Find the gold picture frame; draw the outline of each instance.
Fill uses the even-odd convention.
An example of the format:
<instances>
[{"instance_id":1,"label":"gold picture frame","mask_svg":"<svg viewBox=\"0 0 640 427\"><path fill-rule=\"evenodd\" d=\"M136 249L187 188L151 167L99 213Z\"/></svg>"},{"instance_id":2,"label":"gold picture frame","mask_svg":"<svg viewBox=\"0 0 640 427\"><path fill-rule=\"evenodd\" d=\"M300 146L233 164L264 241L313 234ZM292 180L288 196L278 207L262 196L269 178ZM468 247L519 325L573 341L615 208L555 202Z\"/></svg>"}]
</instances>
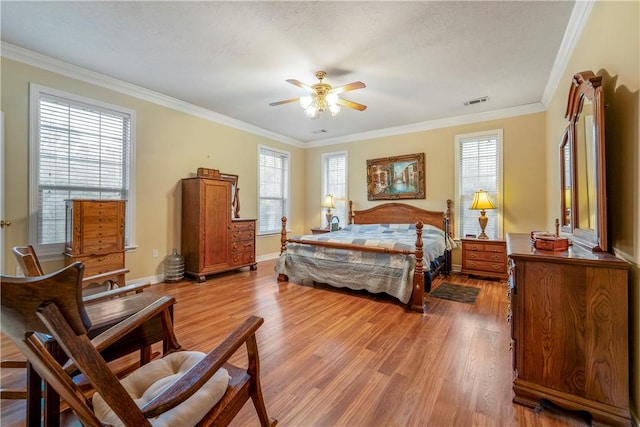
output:
<instances>
[{"instance_id":1,"label":"gold picture frame","mask_svg":"<svg viewBox=\"0 0 640 427\"><path fill-rule=\"evenodd\" d=\"M425 190L425 157L424 153L415 153L406 155L374 159L367 160L367 197L369 201L380 200L411 199L423 199L426 197Z\"/></svg>"}]
</instances>

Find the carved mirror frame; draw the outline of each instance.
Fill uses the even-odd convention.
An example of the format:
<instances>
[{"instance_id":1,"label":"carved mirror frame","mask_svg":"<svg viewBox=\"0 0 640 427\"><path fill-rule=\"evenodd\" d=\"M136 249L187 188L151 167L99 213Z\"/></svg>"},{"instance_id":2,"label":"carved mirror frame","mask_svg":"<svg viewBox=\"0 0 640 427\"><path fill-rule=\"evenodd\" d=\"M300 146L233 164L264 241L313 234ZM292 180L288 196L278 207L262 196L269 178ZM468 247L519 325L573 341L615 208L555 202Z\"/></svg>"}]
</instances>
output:
<instances>
[{"instance_id":1,"label":"carved mirror frame","mask_svg":"<svg viewBox=\"0 0 640 427\"><path fill-rule=\"evenodd\" d=\"M568 132L571 158L570 164L571 172L562 176L570 176L572 180L569 200L571 204L570 228L573 242L595 251L608 251L606 207L604 115L603 90L601 84L601 77L595 76L592 71L584 71L573 76L565 117L569 122ZM561 202L564 216L567 202ZM563 188L562 200L567 200ZM561 158L561 165L565 165L564 158Z\"/></svg>"},{"instance_id":2,"label":"carved mirror frame","mask_svg":"<svg viewBox=\"0 0 640 427\"><path fill-rule=\"evenodd\" d=\"M574 216L573 187L574 178L572 175L574 170L573 159L573 154L574 150L571 143L570 132L569 125L564 131L559 148L560 168L561 209L560 218L560 228L563 233L573 233Z\"/></svg>"}]
</instances>

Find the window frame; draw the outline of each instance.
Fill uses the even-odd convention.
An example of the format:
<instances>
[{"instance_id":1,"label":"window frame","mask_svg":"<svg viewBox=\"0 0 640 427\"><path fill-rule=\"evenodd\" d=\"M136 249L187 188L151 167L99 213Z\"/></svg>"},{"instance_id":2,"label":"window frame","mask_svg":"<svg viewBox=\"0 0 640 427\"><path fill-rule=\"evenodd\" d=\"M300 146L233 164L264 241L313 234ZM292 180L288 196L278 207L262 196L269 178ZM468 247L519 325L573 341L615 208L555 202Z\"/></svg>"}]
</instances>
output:
<instances>
[{"instance_id":1,"label":"window frame","mask_svg":"<svg viewBox=\"0 0 640 427\"><path fill-rule=\"evenodd\" d=\"M490 240L503 239L504 235L504 227L503 204L504 197L503 188L503 154L504 150L503 129L496 129L455 135L455 207L454 214L456 239L465 238L464 233L462 233L461 217L463 210L469 211L469 206L463 206L461 200L462 196L461 191L461 183L462 185L460 165L461 144L466 141L477 139L483 139L495 137L497 145L496 194L490 193L492 200L496 206L496 231L497 235L494 237L490 236ZM478 224L477 234L479 234L480 228ZM481 211L476 211L479 218ZM475 190L480 190L480 187Z\"/></svg>"},{"instance_id":2,"label":"window frame","mask_svg":"<svg viewBox=\"0 0 640 427\"><path fill-rule=\"evenodd\" d=\"M334 203L337 207L337 201L340 200L344 202L344 208L342 209L335 208L333 212L337 211L342 214L337 215L342 221L340 227L343 227L348 224L348 162L348 152L347 150L333 152L323 153L321 157L322 177L322 186L321 201L325 195L330 194L334 196ZM344 187L343 192L344 196L343 198L339 198L328 189L329 186L327 170L328 172L328 162L330 158L344 157L345 162L344 175ZM321 208L321 227L326 227L325 221L326 219L326 208Z\"/></svg>"},{"instance_id":3,"label":"window frame","mask_svg":"<svg viewBox=\"0 0 640 427\"><path fill-rule=\"evenodd\" d=\"M283 199L284 209L283 215L288 218L287 228L291 222L290 214L291 170L291 153L288 151L278 149L260 144L258 147L258 171L257 175L258 181L257 190L257 210L258 226L257 235L268 235L279 234L281 231L281 226L277 227L277 229L262 230L261 212L262 204L261 205L262 198L261 194L262 184L262 177L260 159L264 150L267 150L274 153L278 153L286 158L286 188L282 191L285 195Z\"/></svg>"},{"instance_id":4,"label":"window frame","mask_svg":"<svg viewBox=\"0 0 640 427\"><path fill-rule=\"evenodd\" d=\"M43 261L59 260L63 258L64 242L41 244L38 241L39 218L40 156L40 101L43 96L55 97L71 105L92 108L102 111L109 111L129 116L129 125L128 182L125 215L125 249L129 251L137 248L135 241L135 163L136 114L135 110L44 86L30 82L29 87L29 194L28 200L29 220L29 226L28 235L30 244L34 247Z\"/></svg>"}]
</instances>

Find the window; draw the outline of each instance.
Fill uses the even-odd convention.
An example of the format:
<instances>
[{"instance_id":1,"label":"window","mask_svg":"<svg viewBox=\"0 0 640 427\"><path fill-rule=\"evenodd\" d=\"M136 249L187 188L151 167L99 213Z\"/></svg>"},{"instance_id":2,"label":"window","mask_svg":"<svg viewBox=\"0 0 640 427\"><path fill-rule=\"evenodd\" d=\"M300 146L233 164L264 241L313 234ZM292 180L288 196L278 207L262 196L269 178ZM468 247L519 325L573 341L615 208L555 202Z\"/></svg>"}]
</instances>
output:
<instances>
[{"instance_id":1,"label":"window","mask_svg":"<svg viewBox=\"0 0 640 427\"><path fill-rule=\"evenodd\" d=\"M335 209L331 211L333 215L338 217L340 227L344 227L347 223L347 152L336 152L334 153L326 153L322 155L322 162L323 166L322 173L323 184L322 193L322 197L329 194L334 197ZM327 226L326 219L326 211L323 207L322 214L322 227Z\"/></svg>"},{"instance_id":2,"label":"window","mask_svg":"<svg viewBox=\"0 0 640 427\"><path fill-rule=\"evenodd\" d=\"M458 135L455 139L456 145L456 207L456 224L455 229L460 238L470 234L475 236L480 234L480 227L478 221L481 211L469 210L476 190L487 190L497 209L485 210L488 222L485 232L492 240L502 237L502 129L478 133Z\"/></svg>"},{"instance_id":3,"label":"window","mask_svg":"<svg viewBox=\"0 0 640 427\"><path fill-rule=\"evenodd\" d=\"M259 146L259 204L258 208L259 228L259 234L267 234L278 233L282 230L281 216L288 216L289 208L289 153Z\"/></svg>"},{"instance_id":4,"label":"window","mask_svg":"<svg viewBox=\"0 0 640 427\"><path fill-rule=\"evenodd\" d=\"M130 110L32 84L30 88L30 223L29 240L43 256L62 254L65 237L65 199L78 198L107 199L127 199L125 232L126 246L133 246L134 210L134 195L132 190L133 164L132 154L134 150L133 143L135 112Z\"/></svg>"}]
</instances>

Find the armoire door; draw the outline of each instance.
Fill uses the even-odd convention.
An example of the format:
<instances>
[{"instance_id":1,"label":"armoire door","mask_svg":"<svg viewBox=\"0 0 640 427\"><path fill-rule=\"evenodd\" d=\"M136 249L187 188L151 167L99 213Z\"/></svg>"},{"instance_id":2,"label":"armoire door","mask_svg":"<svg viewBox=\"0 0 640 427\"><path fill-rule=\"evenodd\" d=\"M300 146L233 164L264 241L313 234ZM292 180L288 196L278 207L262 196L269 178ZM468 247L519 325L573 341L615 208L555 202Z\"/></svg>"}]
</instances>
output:
<instances>
[{"instance_id":1,"label":"armoire door","mask_svg":"<svg viewBox=\"0 0 640 427\"><path fill-rule=\"evenodd\" d=\"M203 210L202 214L203 248L202 260L204 264L204 270L223 268L229 265L229 233L231 197L230 182L203 179L201 191L202 203L201 207Z\"/></svg>"}]
</instances>

